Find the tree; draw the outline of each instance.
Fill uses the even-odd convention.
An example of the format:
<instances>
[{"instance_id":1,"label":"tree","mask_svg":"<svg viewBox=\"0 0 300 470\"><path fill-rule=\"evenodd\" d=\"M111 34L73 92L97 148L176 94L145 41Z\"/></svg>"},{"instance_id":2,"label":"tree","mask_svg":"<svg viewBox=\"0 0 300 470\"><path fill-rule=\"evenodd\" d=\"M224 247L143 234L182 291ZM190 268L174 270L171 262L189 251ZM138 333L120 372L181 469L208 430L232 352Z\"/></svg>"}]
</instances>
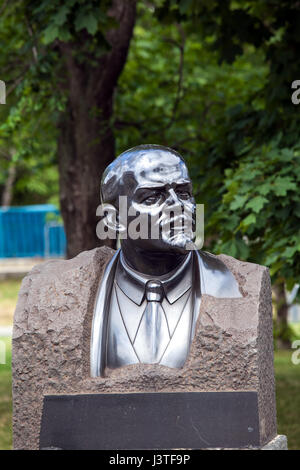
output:
<instances>
[{"instance_id":1,"label":"tree","mask_svg":"<svg viewBox=\"0 0 300 470\"><path fill-rule=\"evenodd\" d=\"M135 1L116 0L99 2L95 1L68 0L64 2L52 1L20 0L13 4L5 2L3 6L2 28L3 35L8 41L8 30L12 36L17 35L17 39L9 39L14 55L13 61L5 54L6 59L5 70L9 70L10 62L16 69L16 58L19 77L11 79L19 94L15 109L11 108L4 127L14 118L24 123L24 114L29 115L30 107L34 114L35 119L43 114L43 106L49 114L48 121L51 144L56 124L58 144L57 149L59 168L61 209L68 241L68 256L72 257L85 249L93 248L100 243L96 236L96 210L99 199L99 185L102 172L115 156L115 142L112 125L113 98L119 76L124 66L135 20ZM33 100L31 108L25 100ZM11 18L20 23L13 24ZM29 122L34 122L31 116ZM24 55L19 54L23 50Z\"/></svg>"},{"instance_id":2,"label":"tree","mask_svg":"<svg viewBox=\"0 0 300 470\"><path fill-rule=\"evenodd\" d=\"M21 2L3 2L0 8L0 42L4 45L0 58L0 69L6 82L7 96L7 104L0 106L0 187L2 205L35 203L44 202L46 198L50 197L58 191L55 148L56 133L55 128L49 118L54 107L54 101L50 84L46 86L38 94L38 88L34 76L37 65L36 58L36 50L34 45L30 46L28 42L32 37L25 18ZM59 109L60 104L56 102L55 107Z\"/></svg>"},{"instance_id":3,"label":"tree","mask_svg":"<svg viewBox=\"0 0 300 470\"><path fill-rule=\"evenodd\" d=\"M71 257L84 250L94 248L99 242L96 236L96 209L98 204L100 180L103 170L115 157L115 141L111 122L113 115L113 98L118 79L125 63L135 19L135 1L114 0L110 9L110 2L102 2L101 8L97 7L100 2L69 2L64 3L63 10L55 11L58 6L51 4L46 35L47 41L58 38L56 45L61 56L60 70L66 70L63 75L66 80L60 83L67 95L66 111L60 116L58 150L60 182L60 197L62 214L68 241L68 255ZM88 59L83 61L85 54Z\"/></svg>"},{"instance_id":4,"label":"tree","mask_svg":"<svg viewBox=\"0 0 300 470\"><path fill-rule=\"evenodd\" d=\"M225 63L231 64L233 73L237 72L236 64L252 50L262 61L260 83L253 89L244 81L245 94L239 102L225 102L223 110L215 115L216 128L203 148L208 160L199 164L198 191L202 202L207 203L206 219L210 220L206 227L207 247L218 252L224 252L243 259L269 265L277 301L277 327L283 343L288 344L289 330L287 322L287 304L285 294L285 284L289 290L300 278L300 242L299 235L300 221L298 188L299 184L299 132L300 120L299 109L291 102L292 84L298 78L298 65L300 6L298 1L259 0L253 1L230 0L197 2L192 0L164 0L158 11L159 18L168 24L175 21L190 23L194 31L203 39L211 37L207 46L218 54L220 64ZM209 172L213 178L205 178Z\"/></svg>"}]
</instances>

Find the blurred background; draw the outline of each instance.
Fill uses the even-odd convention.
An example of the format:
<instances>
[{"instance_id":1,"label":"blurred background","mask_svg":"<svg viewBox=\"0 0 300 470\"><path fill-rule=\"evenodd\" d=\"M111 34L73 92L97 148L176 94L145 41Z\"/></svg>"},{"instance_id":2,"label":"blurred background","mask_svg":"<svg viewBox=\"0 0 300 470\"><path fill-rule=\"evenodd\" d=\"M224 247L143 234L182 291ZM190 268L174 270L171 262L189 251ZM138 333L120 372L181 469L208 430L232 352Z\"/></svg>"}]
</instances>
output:
<instances>
[{"instance_id":1,"label":"blurred background","mask_svg":"<svg viewBox=\"0 0 300 470\"><path fill-rule=\"evenodd\" d=\"M96 235L100 180L104 168L122 151L145 142L173 147L185 157L193 180L196 201L205 205L205 250L215 253L224 253L246 261L267 265L270 269L273 287L274 335L278 432L287 435L290 449L300 449L300 359L295 348L300 348L300 311L299 305L300 257L300 138L300 107L293 84L300 77L299 62L300 36L300 2L291 0L222 0L159 0L135 2L131 0L43 0L0 0L0 79L6 83L6 103L0 106L0 360L0 449L11 449L11 333L14 311L22 277L36 264L52 257L71 257L101 244Z\"/></svg>"}]
</instances>

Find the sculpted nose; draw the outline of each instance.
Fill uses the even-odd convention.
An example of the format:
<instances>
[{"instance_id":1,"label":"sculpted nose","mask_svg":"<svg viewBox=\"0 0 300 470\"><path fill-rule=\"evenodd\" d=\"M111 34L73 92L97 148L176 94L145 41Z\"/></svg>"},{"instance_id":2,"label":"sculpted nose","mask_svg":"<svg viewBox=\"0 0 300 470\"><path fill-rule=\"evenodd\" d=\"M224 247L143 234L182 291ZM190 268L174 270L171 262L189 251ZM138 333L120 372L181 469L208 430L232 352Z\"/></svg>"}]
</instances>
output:
<instances>
[{"instance_id":1,"label":"sculpted nose","mask_svg":"<svg viewBox=\"0 0 300 470\"><path fill-rule=\"evenodd\" d=\"M182 204L178 197L173 189L171 189L167 192L169 193L167 198L166 201L167 205L171 206L174 205L182 205Z\"/></svg>"}]
</instances>

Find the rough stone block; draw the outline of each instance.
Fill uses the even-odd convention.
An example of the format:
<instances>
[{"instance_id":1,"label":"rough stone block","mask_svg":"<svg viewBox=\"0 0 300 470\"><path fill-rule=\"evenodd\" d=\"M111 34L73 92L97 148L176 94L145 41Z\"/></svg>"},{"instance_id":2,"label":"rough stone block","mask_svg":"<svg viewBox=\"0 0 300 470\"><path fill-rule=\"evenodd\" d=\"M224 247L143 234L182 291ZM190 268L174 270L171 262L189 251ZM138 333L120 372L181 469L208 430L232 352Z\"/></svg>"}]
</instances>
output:
<instances>
[{"instance_id":1,"label":"rough stone block","mask_svg":"<svg viewBox=\"0 0 300 470\"><path fill-rule=\"evenodd\" d=\"M106 370L106 377L91 378L89 360L90 338L94 304L97 290L105 266L114 253L111 249L104 247L85 252L70 260L48 261L34 268L23 280L15 315L13 334L13 399L14 407L13 418L14 448L19 449L38 449L44 395L64 395L97 393L164 392L254 391L258 394L259 436L261 448L276 436L276 415L273 361L272 312L270 277L267 268L255 264L242 262L224 255L219 256L237 278L243 298L228 299L217 299L205 294L202 298L197 328L188 359L183 369L173 369L159 365L130 365L116 370Z\"/></svg>"}]
</instances>

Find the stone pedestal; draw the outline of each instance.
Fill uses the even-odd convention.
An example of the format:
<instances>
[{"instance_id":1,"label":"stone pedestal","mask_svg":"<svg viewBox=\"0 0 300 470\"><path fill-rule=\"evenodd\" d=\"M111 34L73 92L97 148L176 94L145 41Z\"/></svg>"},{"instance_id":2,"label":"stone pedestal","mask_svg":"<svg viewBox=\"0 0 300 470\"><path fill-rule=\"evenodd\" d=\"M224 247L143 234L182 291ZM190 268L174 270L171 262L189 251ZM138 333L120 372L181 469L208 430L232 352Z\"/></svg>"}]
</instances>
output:
<instances>
[{"instance_id":1,"label":"stone pedestal","mask_svg":"<svg viewBox=\"0 0 300 470\"><path fill-rule=\"evenodd\" d=\"M38 449L40 445L40 435L44 396L135 393L244 392L253 392L257 398L257 447L262 448L276 437L276 415L273 358L272 316L271 291L268 269L258 265L238 261L222 254L220 258L233 273L239 284L243 298L219 299L204 295L201 302L200 313L195 336L186 365L180 370L158 365L132 365L114 370L107 370L105 377L91 378L89 360L90 338L94 304L97 290L105 265L112 258L113 250L106 248L98 248L81 254L71 260L48 261L34 268L23 280L14 320L13 341L13 391L14 413L13 419L14 449Z\"/></svg>"}]
</instances>

